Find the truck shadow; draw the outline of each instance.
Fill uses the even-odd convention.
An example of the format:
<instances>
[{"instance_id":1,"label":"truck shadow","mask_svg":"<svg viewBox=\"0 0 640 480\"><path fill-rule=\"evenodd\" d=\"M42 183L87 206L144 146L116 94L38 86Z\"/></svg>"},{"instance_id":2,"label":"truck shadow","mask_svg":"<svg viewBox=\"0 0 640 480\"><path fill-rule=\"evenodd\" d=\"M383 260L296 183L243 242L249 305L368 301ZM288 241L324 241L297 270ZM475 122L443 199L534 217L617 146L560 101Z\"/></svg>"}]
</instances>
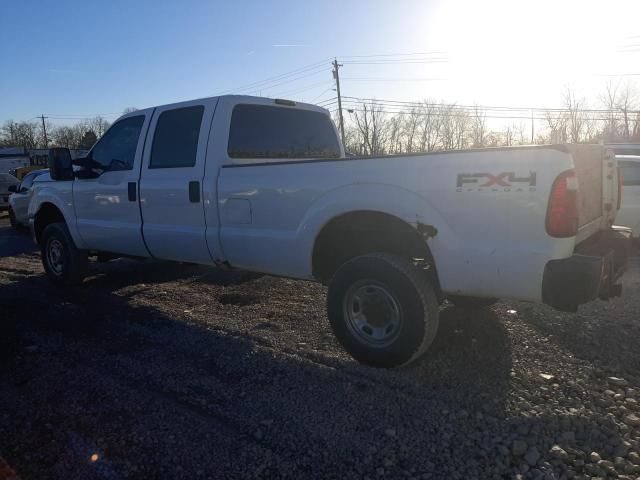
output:
<instances>
[{"instance_id":1,"label":"truck shadow","mask_svg":"<svg viewBox=\"0 0 640 480\"><path fill-rule=\"evenodd\" d=\"M90 262L89 275L84 284L93 287L106 288L112 291L128 286L134 286L138 284L158 284L166 282L181 281L188 283L198 283L216 285L236 285L257 278L258 274L236 270L228 270L207 266L166 261L154 260L118 259L102 263Z\"/></svg>"},{"instance_id":2,"label":"truck shadow","mask_svg":"<svg viewBox=\"0 0 640 480\"><path fill-rule=\"evenodd\" d=\"M13 256L23 254L28 254L37 252L39 250L35 244L31 241L29 230L25 228L15 229L8 225L8 222L3 221L0 225L0 258Z\"/></svg>"},{"instance_id":3,"label":"truck shadow","mask_svg":"<svg viewBox=\"0 0 640 480\"><path fill-rule=\"evenodd\" d=\"M366 368L343 356L295 354L216 325L201 326L168 315L153 306L134 302L134 295L118 295L85 286L67 289L53 288L40 276L4 285L0 292L0 320L3 357L0 361L0 410L7 413L0 426L15 434L0 436L0 451L9 452L9 460L24 478L36 478L45 470L55 478L101 478L106 467L122 472L127 461L142 465L130 478L194 478L207 464L216 477L231 477L239 461L263 478L286 476L323 478L365 474L374 475L383 462L388 475L399 478L404 470L446 478L459 457L468 472L497 467L495 451L517 438L526 438L544 454L565 426L563 417L533 418L509 415L511 352L507 331L491 310L475 311L443 310L440 332L427 356L409 368L388 371ZM577 438L570 442L596 449L605 441L613 444L608 426L591 418L567 419ZM75 446L79 434L87 445L100 444L101 454L110 464L88 462ZM97 279L89 285L112 288L125 280L113 278L109 281ZM504 475L522 461L507 455L504 459ZM120 275L134 281L126 270ZM122 442L130 437L143 440Z\"/></svg>"}]
</instances>

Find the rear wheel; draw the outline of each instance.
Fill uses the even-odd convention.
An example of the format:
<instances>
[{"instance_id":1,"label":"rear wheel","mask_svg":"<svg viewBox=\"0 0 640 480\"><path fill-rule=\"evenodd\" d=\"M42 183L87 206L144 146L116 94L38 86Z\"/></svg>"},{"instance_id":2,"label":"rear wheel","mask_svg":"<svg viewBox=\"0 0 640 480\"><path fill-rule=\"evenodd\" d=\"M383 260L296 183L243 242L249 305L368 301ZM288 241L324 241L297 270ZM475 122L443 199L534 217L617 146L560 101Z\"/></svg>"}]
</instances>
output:
<instances>
[{"instance_id":1,"label":"rear wheel","mask_svg":"<svg viewBox=\"0 0 640 480\"><path fill-rule=\"evenodd\" d=\"M88 256L86 251L80 250L76 247L65 223L58 222L47 225L43 230L41 244L42 262L48 278L55 283L69 285L81 283L87 271L88 265Z\"/></svg>"},{"instance_id":2,"label":"rear wheel","mask_svg":"<svg viewBox=\"0 0 640 480\"><path fill-rule=\"evenodd\" d=\"M354 258L338 269L329 284L327 303L328 316L336 337L349 353L360 362L371 366L388 368L406 365L419 358L427 349L435 337L438 325L439 307L434 289L426 272L414 265L411 261L398 256L384 253L373 253Z\"/></svg>"}]
</instances>

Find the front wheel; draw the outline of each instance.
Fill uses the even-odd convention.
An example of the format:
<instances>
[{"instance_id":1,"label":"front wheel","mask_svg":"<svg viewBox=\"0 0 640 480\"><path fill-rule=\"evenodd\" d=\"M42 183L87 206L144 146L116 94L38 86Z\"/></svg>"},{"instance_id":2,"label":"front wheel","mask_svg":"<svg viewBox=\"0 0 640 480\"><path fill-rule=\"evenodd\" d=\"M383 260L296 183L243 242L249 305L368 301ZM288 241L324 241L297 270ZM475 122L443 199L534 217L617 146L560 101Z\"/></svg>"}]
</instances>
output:
<instances>
[{"instance_id":1,"label":"front wheel","mask_svg":"<svg viewBox=\"0 0 640 480\"><path fill-rule=\"evenodd\" d=\"M42 262L48 278L55 283L69 285L77 284L81 283L86 273L88 266L88 256L86 251L77 249L65 223L59 222L47 225L43 231L42 235L41 244Z\"/></svg>"},{"instance_id":2,"label":"front wheel","mask_svg":"<svg viewBox=\"0 0 640 480\"><path fill-rule=\"evenodd\" d=\"M439 304L432 284L426 272L414 265L411 261L398 256L384 253L373 253L354 258L338 269L329 284L327 302L328 317L336 337L348 352L358 361L371 366L389 368L408 364L419 358L431 344L437 332L439 317Z\"/></svg>"}]
</instances>

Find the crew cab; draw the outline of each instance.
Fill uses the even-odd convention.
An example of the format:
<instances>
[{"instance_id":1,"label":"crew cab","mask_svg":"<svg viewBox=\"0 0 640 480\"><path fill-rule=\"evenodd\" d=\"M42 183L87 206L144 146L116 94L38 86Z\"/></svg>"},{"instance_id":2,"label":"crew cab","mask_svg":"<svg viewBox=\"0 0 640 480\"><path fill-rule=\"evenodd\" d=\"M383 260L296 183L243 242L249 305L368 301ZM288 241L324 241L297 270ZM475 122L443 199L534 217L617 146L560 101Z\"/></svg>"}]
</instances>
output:
<instances>
[{"instance_id":1,"label":"crew cab","mask_svg":"<svg viewBox=\"0 0 640 480\"><path fill-rule=\"evenodd\" d=\"M486 305L502 297L545 303L561 310L576 311L579 304L620 294L619 279L627 263L628 230L613 227L619 196L616 156L601 146L572 145L519 147L371 157L346 157L328 111L313 105L245 96L221 96L138 110L119 118L85 157L72 162L66 149L51 150L49 161L50 173L37 178L28 211L35 241L41 246L44 269L51 280L63 284L80 283L86 271L89 257L103 254L190 262L321 282L328 285L327 316L338 339L354 358L371 366L392 367L408 364L425 352L436 335L440 304L447 300L466 307Z\"/></svg>"}]
</instances>

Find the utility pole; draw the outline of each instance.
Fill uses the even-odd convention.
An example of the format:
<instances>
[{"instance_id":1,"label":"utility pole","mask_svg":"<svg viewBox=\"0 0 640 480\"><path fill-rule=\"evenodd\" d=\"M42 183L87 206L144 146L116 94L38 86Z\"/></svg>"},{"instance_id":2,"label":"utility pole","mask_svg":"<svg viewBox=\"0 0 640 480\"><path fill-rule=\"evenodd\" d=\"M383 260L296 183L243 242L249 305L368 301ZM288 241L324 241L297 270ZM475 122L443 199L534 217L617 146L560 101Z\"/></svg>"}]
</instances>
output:
<instances>
[{"instance_id":1,"label":"utility pole","mask_svg":"<svg viewBox=\"0 0 640 480\"><path fill-rule=\"evenodd\" d=\"M531 144L534 144L534 114L532 109L531 112Z\"/></svg>"},{"instance_id":2,"label":"utility pole","mask_svg":"<svg viewBox=\"0 0 640 480\"><path fill-rule=\"evenodd\" d=\"M340 88L339 73L339 68L343 64L338 64L337 59L334 59L333 66L333 75L336 82L336 89L338 102L339 120L339 125L340 129L343 148L346 148L345 143L344 124L342 108Z\"/></svg>"},{"instance_id":3,"label":"utility pole","mask_svg":"<svg viewBox=\"0 0 640 480\"><path fill-rule=\"evenodd\" d=\"M44 140L45 148L48 148L48 141L46 129L45 119L48 118L43 115L41 115L42 123L43 134Z\"/></svg>"}]
</instances>

